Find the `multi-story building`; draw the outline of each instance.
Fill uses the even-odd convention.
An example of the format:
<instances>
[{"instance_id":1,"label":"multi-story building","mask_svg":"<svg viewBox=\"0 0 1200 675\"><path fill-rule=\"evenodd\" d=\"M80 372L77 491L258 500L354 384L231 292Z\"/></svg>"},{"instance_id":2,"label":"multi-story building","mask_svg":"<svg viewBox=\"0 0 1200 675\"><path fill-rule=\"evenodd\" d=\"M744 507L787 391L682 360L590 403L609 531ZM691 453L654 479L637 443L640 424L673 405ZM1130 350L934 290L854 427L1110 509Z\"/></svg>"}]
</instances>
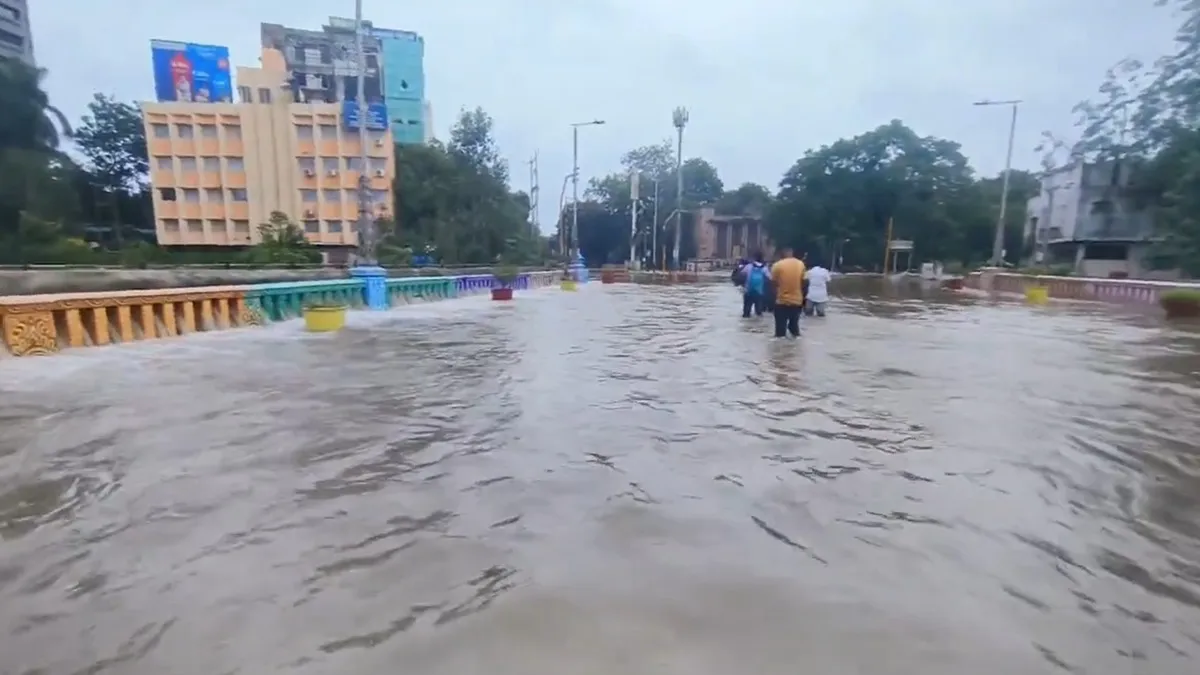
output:
<instances>
[{"instance_id":1,"label":"multi-story building","mask_svg":"<svg viewBox=\"0 0 1200 675\"><path fill-rule=\"evenodd\" d=\"M1051 264L1071 264L1077 274L1106 277L1114 273L1140 277L1144 272L1142 261L1154 235L1152 218L1148 211L1135 205L1128 195L1130 168L1114 162L1097 163L1078 163L1049 172L1041 177L1041 191L1027 202L1026 241L1033 240L1035 261Z\"/></svg>"},{"instance_id":2,"label":"multi-story building","mask_svg":"<svg viewBox=\"0 0 1200 675\"><path fill-rule=\"evenodd\" d=\"M293 102L282 53L264 48L261 68L237 68L237 82L241 103L146 103L142 105L148 145L156 231L159 243L166 246L247 246L259 243L258 225L267 222L272 212L282 212L301 226L311 242L327 249L328 258L340 258L359 242L354 227L358 214L358 183L362 171L367 171L375 218L393 217L394 142L384 120L368 125L367 164L363 166L357 115L346 115L342 104L323 102Z\"/></svg>"},{"instance_id":3,"label":"multi-story building","mask_svg":"<svg viewBox=\"0 0 1200 675\"><path fill-rule=\"evenodd\" d=\"M27 0L0 0L0 56L20 59L31 66L36 66L34 55L32 35L28 13Z\"/></svg>"},{"instance_id":4,"label":"multi-story building","mask_svg":"<svg viewBox=\"0 0 1200 675\"><path fill-rule=\"evenodd\" d=\"M428 108L425 102L424 39L414 32L376 28L370 21L364 21L364 47L366 66L364 90L369 103L384 103L395 142L405 144L424 143L430 138ZM355 20L330 16L329 23L319 31L290 28L277 24L261 23L262 48L277 50L283 54L295 100L336 102L357 99L358 61L356 46Z\"/></svg>"}]
</instances>

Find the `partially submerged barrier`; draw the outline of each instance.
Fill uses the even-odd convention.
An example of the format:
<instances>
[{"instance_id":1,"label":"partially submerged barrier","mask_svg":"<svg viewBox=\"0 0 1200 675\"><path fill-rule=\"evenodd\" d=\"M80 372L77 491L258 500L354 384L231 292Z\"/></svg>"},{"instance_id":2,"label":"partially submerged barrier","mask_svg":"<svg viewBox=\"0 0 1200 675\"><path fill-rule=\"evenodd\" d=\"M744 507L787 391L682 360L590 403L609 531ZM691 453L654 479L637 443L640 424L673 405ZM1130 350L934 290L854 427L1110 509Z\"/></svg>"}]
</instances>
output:
<instances>
[{"instance_id":1,"label":"partially submerged barrier","mask_svg":"<svg viewBox=\"0 0 1200 675\"><path fill-rule=\"evenodd\" d=\"M353 278L227 286L34 295L0 296L1 355L28 356L51 354L67 348L109 345L265 324L300 317L305 306L341 304L351 308L365 307L365 281ZM453 277L404 277L386 279L388 305L393 307L411 303L433 301L489 292L497 282L491 274ZM536 271L521 274L511 287L521 290L545 288L556 284L563 274L559 271Z\"/></svg>"},{"instance_id":2,"label":"partially submerged barrier","mask_svg":"<svg viewBox=\"0 0 1200 675\"><path fill-rule=\"evenodd\" d=\"M1200 283L1181 281L1163 281L1128 279L1112 279L1088 277L1069 277L1045 275L1030 275L1003 271L993 268L986 268L967 275L964 285L971 289L1024 296L1031 287L1044 287L1049 297L1053 299L1097 301L1140 305L1159 306L1162 292L1178 289L1200 290Z\"/></svg>"}]
</instances>

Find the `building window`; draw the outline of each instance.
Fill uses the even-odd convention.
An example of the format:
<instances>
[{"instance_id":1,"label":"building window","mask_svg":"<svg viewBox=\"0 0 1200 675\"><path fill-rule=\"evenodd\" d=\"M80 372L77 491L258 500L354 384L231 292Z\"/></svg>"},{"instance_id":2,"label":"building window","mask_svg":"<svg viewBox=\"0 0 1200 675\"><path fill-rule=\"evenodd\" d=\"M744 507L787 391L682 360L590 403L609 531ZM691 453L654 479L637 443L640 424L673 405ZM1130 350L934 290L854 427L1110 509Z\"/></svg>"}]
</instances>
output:
<instances>
[{"instance_id":1,"label":"building window","mask_svg":"<svg viewBox=\"0 0 1200 675\"><path fill-rule=\"evenodd\" d=\"M325 157L321 159L322 163L322 170L326 172L326 173L338 171L340 163L339 159L335 157Z\"/></svg>"},{"instance_id":2,"label":"building window","mask_svg":"<svg viewBox=\"0 0 1200 675\"><path fill-rule=\"evenodd\" d=\"M347 170L356 172L361 171L362 165L362 159L359 157L348 157L347 160Z\"/></svg>"},{"instance_id":3,"label":"building window","mask_svg":"<svg viewBox=\"0 0 1200 675\"><path fill-rule=\"evenodd\" d=\"M244 159L240 157L231 157L226 159L226 167L229 172L241 172L245 170Z\"/></svg>"},{"instance_id":4,"label":"building window","mask_svg":"<svg viewBox=\"0 0 1200 675\"><path fill-rule=\"evenodd\" d=\"M296 124L295 126L298 140L303 141L312 141L314 136L313 133L313 126L306 124Z\"/></svg>"},{"instance_id":5,"label":"building window","mask_svg":"<svg viewBox=\"0 0 1200 675\"><path fill-rule=\"evenodd\" d=\"M245 188L231 188L229 191L230 200L234 202L247 202L247 193Z\"/></svg>"},{"instance_id":6,"label":"building window","mask_svg":"<svg viewBox=\"0 0 1200 675\"><path fill-rule=\"evenodd\" d=\"M251 91L250 87L246 86L238 86L239 100L243 103L248 103L252 102L252 98Z\"/></svg>"},{"instance_id":7,"label":"building window","mask_svg":"<svg viewBox=\"0 0 1200 675\"><path fill-rule=\"evenodd\" d=\"M170 138L170 130L168 124L156 123L151 125L154 138L165 139Z\"/></svg>"},{"instance_id":8,"label":"building window","mask_svg":"<svg viewBox=\"0 0 1200 675\"><path fill-rule=\"evenodd\" d=\"M371 193L373 203L377 204L386 203L388 199L388 191L384 190L372 190Z\"/></svg>"},{"instance_id":9,"label":"building window","mask_svg":"<svg viewBox=\"0 0 1200 675\"><path fill-rule=\"evenodd\" d=\"M201 137L207 139L216 139L218 134L216 126L212 124L199 124Z\"/></svg>"},{"instance_id":10,"label":"building window","mask_svg":"<svg viewBox=\"0 0 1200 675\"><path fill-rule=\"evenodd\" d=\"M340 202L341 190L335 189L325 189L323 192L323 197L324 201L332 203Z\"/></svg>"},{"instance_id":11,"label":"building window","mask_svg":"<svg viewBox=\"0 0 1200 675\"><path fill-rule=\"evenodd\" d=\"M203 171L215 173L220 172L220 161L218 157L204 157L202 160Z\"/></svg>"},{"instance_id":12,"label":"building window","mask_svg":"<svg viewBox=\"0 0 1200 675\"><path fill-rule=\"evenodd\" d=\"M209 203L223 203L223 194L221 188L205 188L205 200Z\"/></svg>"},{"instance_id":13,"label":"building window","mask_svg":"<svg viewBox=\"0 0 1200 675\"><path fill-rule=\"evenodd\" d=\"M194 129L192 125L188 124L176 124L176 131L179 138L184 139L190 139L194 137Z\"/></svg>"},{"instance_id":14,"label":"building window","mask_svg":"<svg viewBox=\"0 0 1200 675\"><path fill-rule=\"evenodd\" d=\"M305 173L310 172L315 172L316 168L315 159L310 157L303 157L298 159L298 166L301 171Z\"/></svg>"},{"instance_id":15,"label":"building window","mask_svg":"<svg viewBox=\"0 0 1200 675\"><path fill-rule=\"evenodd\" d=\"M381 143L385 138L385 132L377 130L368 130L368 139L371 144L374 145L377 143Z\"/></svg>"},{"instance_id":16,"label":"building window","mask_svg":"<svg viewBox=\"0 0 1200 675\"><path fill-rule=\"evenodd\" d=\"M171 171L174 167L173 157L155 157L156 168L159 170Z\"/></svg>"},{"instance_id":17,"label":"building window","mask_svg":"<svg viewBox=\"0 0 1200 675\"><path fill-rule=\"evenodd\" d=\"M185 172L195 172L197 169L197 163L195 157L180 157L181 170Z\"/></svg>"},{"instance_id":18,"label":"building window","mask_svg":"<svg viewBox=\"0 0 1200 675\"><path fill-rule=\"evenodd\" d=\"M335 125L323 124L320 127L321 139L325 141L336 141L338 137L337 134L337 128Z\"/></svg>"},{"instance_id":19,"label":"building window","mask_svg":"<svg viewBox=\"0 0 1200 675\"><path fill-rule=\"evenodd\" d=\"M240 125L228 124L223 125L223 131L226 138L230 140L241 140L242 136Z\"/></svg>"},{"instance_id":20,"label":"building window","mask_svg":"<svg viewBox=\"0 0 1200 675\"><path fill-rule=\"evenodd\" d=\"M345 192L346 201L350 203L357 203L358 199L357 191L352 189L346 189Z\"/></svg>"},{"instance_id":21,"label":"building window","mask_svg":"<svg viewBox=\"0 0 1200 675\"><path fill-rule=\"evenodd\" d=\"M301 190L302 202L307 203L317 203L317 190L307 190Z\"/></svg>"},{"instance_id":22,"label":"building window","mask_svg":"<svg viewBox=\"0 0 1200 675\"><path fill-rule=\"evenodd\" d=\"M343 230L343 221L339 220L333 220L329 221L326 221L326 228L329 233L341 233Z\"/></svg>"},{"instance_id":23,"label":"building window","mask_svg":"<svg viewBox=\"0 0 1200 675\"><path fill-rule=\"evenodd\" d=\"M306 234L317 234L320 232L319 221L313 220L305 220L303 226Z\"/></svg>"},{"instance_id":24,"label":"building window","mask_svg":"<svg viewBox=\"0 0 1200 675\"><path fill-rule=\"evenodd\" d=\"M224 232L226 228L225 227L225 221L221 220L208 220L208 225L210 232Z\"/></svg>"},{"instance_id":25,"label":"building window","mask_svg":"<svg viewBox=\"0 0 1200 675\"><path fill-rule=\"evenodd\" d=\"M179 232L179 221L172 219L160 221L165 232Z\"/></svg>"},{"instance_id":26,"label":"building window","mask_svg":"<svg viewBox=\"0 0 1200 675\"><path fill-rule=\"evenodd\" d=\"M248 236L250 230L248 221L244 220L234 220L233 223L234 233Z\"/></svg>"},{"instance_id":27,"label":"building window","mask_svg":"<svg viewBox=\"0 0 1200 675\"><path fill-rule=\"evenodd\" d=\"M199 203L200 199L199 190L197 189L185 188L182 190L183 194L183 201L186 203Z\"/></svg>"},{"instance_id":28,"label":"building window","mask_svg":"<svg viewBox=\"0 0 1200 675\"><path fill-rule=\"evenodd\" d=\"M0 5L0 18L6 18L15 22L20 22L22 14L20 10L16 8L1 4Z\"/></svg>"},{"instance_id":29,"label":"building window","mask_svg":"<svg viewBox=\"0 0 1200 675\"><path fill-rule=\"evenodd\" d=\"M177 201L177 194L175 188L160 188L159 191L160 198L162 201L173 202Z\"/></svg>"},{"instance_id":30,"label":"building window","mask_svg":"<svg viewBox=\"0 0 1200 675\"><path fill-rule=\"evenodd\" d=\"M258 103L268 104L272 102L271 89L263 87L258 89Z\"/></svg>"},{"instance_id":31,"label":"building window","mask_svg":"<svg viewBox=\"0 0 1200 675\"><path fill-rule=\"evenodd\" d=\"M372 175L381 171L385 171L387 166L387 160L383 158L369 158L369 164Z\"/></svg>"},{"instance_id":32,"label":"building window","mask_svg":"<svg viewBox=\"0 0 1200 675\"><path fill-rule=\"evenodd\" d=\"M203 233L203 221L199 220L187 220L187 230L191 233Z\"/></svg>"}]
</instances>

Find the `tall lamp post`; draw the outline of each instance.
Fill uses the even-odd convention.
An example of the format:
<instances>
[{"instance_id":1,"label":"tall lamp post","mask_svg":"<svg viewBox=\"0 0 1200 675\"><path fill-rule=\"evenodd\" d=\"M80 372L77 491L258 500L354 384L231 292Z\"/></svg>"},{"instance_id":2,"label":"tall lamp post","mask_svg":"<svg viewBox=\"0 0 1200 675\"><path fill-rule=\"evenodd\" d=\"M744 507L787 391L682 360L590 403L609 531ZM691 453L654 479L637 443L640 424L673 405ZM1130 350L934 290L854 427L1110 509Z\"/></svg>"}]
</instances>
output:
<instances>
[{"instance_id":1,"label":"tall lamp post","mask_svg":"<svg viewBox=\"0 0 1200 675\"><path fill-rule=\"evenodd\" d=\"M355 0L355 44L357 60L357 97L358 127L360 146L360 160L357 201L359 209L357 227L359 239L355 266L350 270L351 277L363 279L364 285L364 300L369 310L382 310L387 308L386 271L379 266L375 257L376 245L376 233L371 211L372 203L368 172L368 134L369 110L365 95L365 80L367 75L362 0Z\"/></svg>"},{"instance_id":2,"label":"tall lamp post","mask_svg":"<svg viewBox=\"0 0 1200 675\"><path fill-rule=\"evenodd\" d=\"M682 147L684 130L689 120L689 113L685 107L680 106L674 109L672 116L673 124L677 131L677 164L676 168L677 190L676 220L672 256L674 270L680 270L680 253L683 207L682 197L683 193L682 158Z\"/></svg>"},{"instance_id":3,"label":"tall lamp post","mask_svg":"<svg viewBox=\"0 0 1200 675\"><path fill-rule=\"evenodd\" d=\"M991 262L997 266L1002 266L1003 262L1004 240L1004 229L1010 180L1011 166L1018 110L1021 100L1015 100L993 101L985 99L974 103L975 106L1011 106L1011 118L1006 157L1006 162L1003 176L1001 201L993 245L992 258Z\"/></svg>"},{"instance_id":4,"label":"tall lamp post","mask_svg":"<svg viewBox=\"0 0 1200 675\"><path fill-rule=\"evenodd\" d=\"M572 124L573 136L573 153L572 188L573 192L571 238L570 243L570 258L572 262L579 254L578 223L578 186L579 168L578 164L579 140L579 127L605 125L605 120L596 120Z\"/></svg>"}]
</instances>

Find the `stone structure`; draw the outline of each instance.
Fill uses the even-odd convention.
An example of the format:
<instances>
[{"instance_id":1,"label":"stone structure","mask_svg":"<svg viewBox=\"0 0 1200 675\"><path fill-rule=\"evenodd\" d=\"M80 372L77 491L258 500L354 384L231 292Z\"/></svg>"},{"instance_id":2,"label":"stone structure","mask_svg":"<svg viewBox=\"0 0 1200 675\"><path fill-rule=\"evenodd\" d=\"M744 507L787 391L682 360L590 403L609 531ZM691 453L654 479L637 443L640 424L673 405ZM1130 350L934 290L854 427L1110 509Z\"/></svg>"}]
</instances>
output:
<instances>
[{"instance_id":1,"label":"stone structure","mask_svg":"<svg viewBox=\"0 0 1200 675\"><path fill-rule=\"evenodd\" d=\"M704 260L729 261L744 257L752 256L756 251L760 251L769 258L773 255L774 248L767 236L761 217L752 215L717 215L714 208L704 207L695 211L694 233L697 250L697 259Z\"/></svg>"}]
</instances>

